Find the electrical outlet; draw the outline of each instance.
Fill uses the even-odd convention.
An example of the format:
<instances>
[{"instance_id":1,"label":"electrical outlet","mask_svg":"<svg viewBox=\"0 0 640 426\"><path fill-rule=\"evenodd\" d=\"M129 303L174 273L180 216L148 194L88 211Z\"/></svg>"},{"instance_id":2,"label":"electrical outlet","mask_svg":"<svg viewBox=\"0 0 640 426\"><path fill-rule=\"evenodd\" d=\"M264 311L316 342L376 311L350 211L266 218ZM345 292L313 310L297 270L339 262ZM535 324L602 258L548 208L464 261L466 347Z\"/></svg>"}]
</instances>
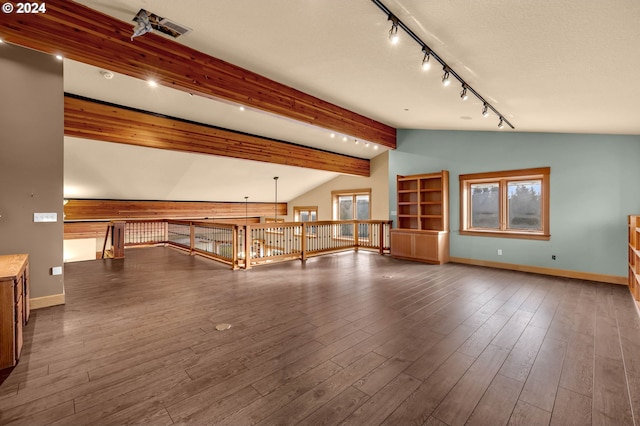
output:
<instances>
[{"instance_id":1,"label":"electrical outlet","mask_svg":"<svg viewBox=\"0 0 640 426\"><path fill-rule=\"evenodd\" d=\"M551 256L552 260L556 260L556 255L553 255Z\"/></svg>"},{"instance_id":2,"label":"electrical outlet","mask_svg":"<svg viewBox=\"0 0 640 426\"><path fill-rule=\"evenodd\" d=\"M503 253L502 254L502 249L498 249L497 252L497 253L500 257Z\"/></svg>"}]
</instances>

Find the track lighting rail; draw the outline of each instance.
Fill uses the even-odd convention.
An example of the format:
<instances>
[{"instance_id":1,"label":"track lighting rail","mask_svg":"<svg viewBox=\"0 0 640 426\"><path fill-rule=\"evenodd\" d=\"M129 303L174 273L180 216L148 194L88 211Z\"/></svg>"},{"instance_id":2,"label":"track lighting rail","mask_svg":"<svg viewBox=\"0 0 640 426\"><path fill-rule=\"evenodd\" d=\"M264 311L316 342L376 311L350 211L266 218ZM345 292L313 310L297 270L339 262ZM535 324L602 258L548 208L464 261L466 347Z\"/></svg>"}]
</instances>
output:
<instances>
[{"instance_id":1,"label":"track lighting rail","mask_svg":"<svg viewBox=\"0 0 640 426\"><path fill-rule=\"evenodd\" d=\"M492 105L487 101L454 70L434 51L411 30L379 0L373 0L371 1L384 12L392 23L392 30L400 28L412 38L421 48L425 55L423 62L428 61L427 56L433 57L441 65L446 76L454 77L462 85L462 90L472 94L483 104L483 110L487 108L494 112L499 119L501 124L506 124L512 129L516 128ZM443 82L446 80L443 75Z\"/></svg>"}]
</instances>

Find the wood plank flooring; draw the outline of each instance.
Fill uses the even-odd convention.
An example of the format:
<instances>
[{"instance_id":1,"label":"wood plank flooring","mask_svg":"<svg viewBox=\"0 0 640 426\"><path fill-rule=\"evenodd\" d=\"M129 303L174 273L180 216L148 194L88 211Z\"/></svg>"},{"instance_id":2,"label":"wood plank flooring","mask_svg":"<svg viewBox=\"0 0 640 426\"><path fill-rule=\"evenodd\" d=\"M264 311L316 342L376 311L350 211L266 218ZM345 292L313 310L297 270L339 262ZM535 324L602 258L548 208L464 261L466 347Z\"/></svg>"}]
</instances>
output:
<instances>
[{"instance_id":1,"label":"wood plank flooring","mask_svg":"<svg viewBox=\"0 0 640 426\"><path fill-rule=\"evenodd\" d=\"M33 425L191 424L256 425L330 424L361 425L633 425L640 419L640 321L627 287L454 264L438 266L402 261L372 253L342 253L310 259L305 264L295 261L233 272L211 261L166 248L127 249L126 259L76 263L65 265L66 305L34 311L25 331L24 353L16 368L0 372L0 424ZM231 323L230 330L216 331L218 323Z\"/></svg>"}]
</instances>

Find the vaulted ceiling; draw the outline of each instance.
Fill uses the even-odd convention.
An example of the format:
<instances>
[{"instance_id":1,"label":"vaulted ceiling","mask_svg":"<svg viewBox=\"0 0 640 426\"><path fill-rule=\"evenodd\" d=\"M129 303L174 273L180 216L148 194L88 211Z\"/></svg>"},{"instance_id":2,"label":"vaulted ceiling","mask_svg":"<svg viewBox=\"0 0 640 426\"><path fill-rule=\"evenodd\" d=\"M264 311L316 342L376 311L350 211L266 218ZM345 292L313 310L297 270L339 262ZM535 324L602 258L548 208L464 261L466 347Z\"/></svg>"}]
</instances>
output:
<instances>
[{"instance_id":1,"label":"vaulted ceiling","mask_svg":"<svg viewBox=\"0 0 640 426\"><path fill-rule=\"evenodd\" d=\"M640 62L640 3L634 0L604 1L516 2L508 0L466 1L385 0L388 8L516 127L500 131L640 134L637 101L640 96L640 83L636 77ZM395 128L498 131L495 113L484 119L480 113L483 104L473 97L463 103L459 83L443 89L441 82L442 69L434 65L425 73L419 68L424 54L416 43L402 32L398 45L389 44L387 16L370 0L268 0L217 1L197 0L83 0L79 3L131 24L136 12L142 8L193 29L174 41L264 76L273 80ZM278 177L283 202L339 175L334 172L196 154L167 152L70 137L65 140L65 196L77 198L169 199L242 201L245 195L256 201L272 201L273 175ZM369 159L389 148L350 136L346 142L332 131L252 108L241 111L239 104L193 96L163 85L151 89L144 81L118 73L108 81L100 72L108 70L65 59L65 91L86 97L338 153Z\"/></svg>"}]
</instances>

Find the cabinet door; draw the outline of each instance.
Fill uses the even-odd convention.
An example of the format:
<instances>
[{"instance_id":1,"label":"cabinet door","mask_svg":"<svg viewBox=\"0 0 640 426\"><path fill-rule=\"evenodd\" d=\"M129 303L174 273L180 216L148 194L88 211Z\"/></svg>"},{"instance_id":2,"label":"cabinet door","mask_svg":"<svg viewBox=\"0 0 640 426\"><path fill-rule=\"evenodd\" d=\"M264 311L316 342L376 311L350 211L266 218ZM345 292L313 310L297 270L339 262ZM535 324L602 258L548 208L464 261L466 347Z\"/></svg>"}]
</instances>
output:
<instances>
[{"instance_id":1,"label":"cabinet door","mask_svg":"<svg viewBox=\"0 0 640 426\"><path fill-rule=\"evenodd\" d=\"M413 251L413 236L411 233L393 232L391 234L391 245L392 255L399 257L411 258L415 257Z\"/></svg>"},{"instance_id":2,"label":"cabinet door","mask_svg":"<svg viewBox=\"0 0 640 426\"><path fill-rule=\"evenodd\" d=\"M438 234L415 234L415 257L421 259L437 262L438 260Z\"/></svg>"},{"instance_id":3,"label":"cabinet door","mask_svg":"<svg viewBox=\"0 0 640 426\"><path fill-rule=\"evenodd\" d=\"M14 344L15 336L15 311L14 280L8 281L0 281L0 369L10 367L15 364L15 348Z\"/></svg>"},{"instance_id":4,"label":"cabinet door","mask_svg":"<svg viewBox=\"0 0 640 426\"><path fill-rule=\"evenodd\" d=\"M23 344L23 314L23 302L24 298L20 297L15 307L15 355L14 364L16 363L20 356Z\"/></svg>"}]
</instances>

